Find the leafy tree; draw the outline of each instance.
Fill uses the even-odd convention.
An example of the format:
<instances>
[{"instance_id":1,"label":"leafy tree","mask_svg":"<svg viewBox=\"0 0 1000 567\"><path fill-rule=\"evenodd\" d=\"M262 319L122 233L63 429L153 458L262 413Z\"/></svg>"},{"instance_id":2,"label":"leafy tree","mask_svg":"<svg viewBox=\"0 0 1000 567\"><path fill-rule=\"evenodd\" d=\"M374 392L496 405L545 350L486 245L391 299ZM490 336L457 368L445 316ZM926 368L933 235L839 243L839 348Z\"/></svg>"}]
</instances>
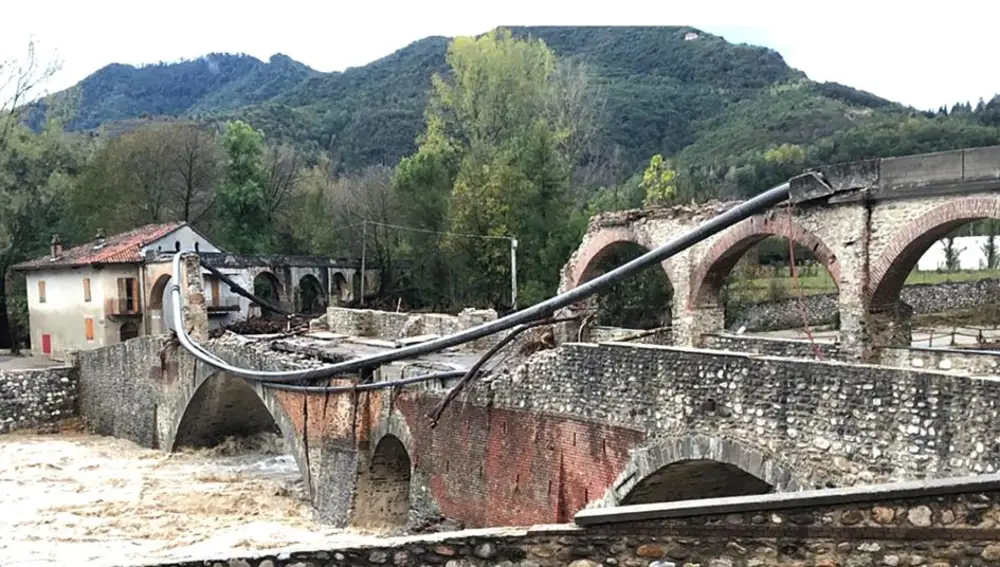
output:
<instances>
[{"instance_id":1,"label":"leafy tree","mask_svg":"<svg viewBox=\"0 0 1000 567\"><path fill-rule=\"evenodd\" d=\"M241 121L235 121L228 124L223 139L223 143L228 159L218 197L220 231L224 244L236 251L246 253L266 253L273 250L273 228L269 223L269 210L266 193L268 179L261 163L264 152L264 134Z\"/></svg>"},{"instance_id":2,"label":"leafy tree","mask_svg":"<svg viewBox=\"0 0 1000 567\"><path fill-rule=\"evenodd\" d=\"M76 190L70 197L71 208L68 212L73 222L77 239L90 237L98 227L113 234L142 224L178 220L196 223L207 221L216 199L216 188L221 178L223 156L214 134L192 123L168 122L152 122L106 141L92 156Z\"/></svg>"},{"instance_id":3,"label":"leafy tree","mask_svg":"<svg viewBox=\"0 0 1000 567\"><path fill-rule=\"evenodd\" d=\"M585 112L555 105L554 85L566 86L566 82L550 81L557 67L554 55L541 41L515 39L508 30L495 30L479 38L458 38L450 44L446 59L451 72L447 77L435 75L425 118L426 128L417 153L400 164L395 177L396 191L414 194L419 208L429 213L424 225L441 232L447 217L450 232L485 236L493 238L470 238L450 234L441 239L449 260L432 263L420 278L430 281L447 268L452 280L464 282L452 295L454 303L505 305L509 296L509 242L503 237L516 237L520 242L521 290L529 303L553 291L557 284L558 270L578 236L570 230L568 184L571 167L581 144L573 139L582 131L574 117ZM419 255L431 248L427 236L408 239Z\"/></svg>"},{"instance_id":4,"label":"leafy tree","mask_svg":"<svg viewBox=\"0 0 1000 567\"><path fill-rule=\"evenodd\" d=\"M985 265L982 267L988 270L996 270L1000 265L1000 248L998 248L997 238L999 221L995 219L987 219L982 222L986 238L982 245L982 251L985 257Z\"/></svg>"},{"instance_id":5,"label":"leafy tree","mask_svg":"<svg viewBox=\"0 0 1000 567\"><path fill-rule=\"evenodd\" d=\"M649 207L668 205L676 196L676 188L673 183L676 173L665 164L663 158L659 153L652 157L642 177L641 186L645 193L644 205Z\"/></svg>"},{"instance_id":6,"label":"leafy tree","mask_svg":"<svg viewBox=\"0 0 1000 567\"><path fill-rule=\"evenodd\" d=\"M944 264L945 271L950 272L960 271L960 254L964 251L964 247L958 246L956 242L956 236L953 234L943 239L943 249L945 257Z\"/></svg>"},{"instance_id":7,"label":"leafy tree","mask_svg":"<svg viewBox=\"0 0 1000 567\"><path fill-rule=\"evenodd\" d=\"M53 113L39 134L28 130L21 123L26 111L24 103L31 99L57 68L57 64L44 65L36 56L34 43L29 43L24 58L0 61L0 348L17 347L21 336L26 338L26 306L20 295L13 304L8 304L9 283L20 289L18 278L9 273L11 266L46 248L53 229L59 226L59 208L82 160L83 148L62 134L59 113Z\"/></svg>"}]
</instances>

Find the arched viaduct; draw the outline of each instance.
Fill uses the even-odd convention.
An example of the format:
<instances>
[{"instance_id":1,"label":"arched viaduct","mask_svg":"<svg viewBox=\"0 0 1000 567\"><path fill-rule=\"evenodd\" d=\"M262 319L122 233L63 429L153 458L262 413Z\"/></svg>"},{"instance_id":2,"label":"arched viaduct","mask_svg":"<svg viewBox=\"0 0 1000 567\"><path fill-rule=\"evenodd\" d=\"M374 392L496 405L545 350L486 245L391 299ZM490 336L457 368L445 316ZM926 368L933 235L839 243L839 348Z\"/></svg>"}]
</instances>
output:
<instances>
[{"instance_id":1,"label":"arched viaduct","mask_svg":"<svg viewBox=\"0 0 1000 567\"><path fill-rule=\"evenodd\" d=\"M1000 219L1000 146L878 160L818 168L835 193L830 198L800 206L779 208L746 220L664 261L661 269L673 289L672 316L674 341L678 344L699 345L703 335L723 329L722 285L736 263L752 246L768 236L783 236L810 250L829 273L839 292L840 332L844 351L865 359L873 359L876 346L909 345L909 308L898 299L902 286L921 256L932 244L964 224L981 219ZM595 276L600 259L628 242L650 250L690 230L737 203L714 203L705 205L603 214L593 218L581 244L562 270L560 291L570 289ZM792 181L793 191L808 192L812 176Z\"/></svg>"}]
</instances>

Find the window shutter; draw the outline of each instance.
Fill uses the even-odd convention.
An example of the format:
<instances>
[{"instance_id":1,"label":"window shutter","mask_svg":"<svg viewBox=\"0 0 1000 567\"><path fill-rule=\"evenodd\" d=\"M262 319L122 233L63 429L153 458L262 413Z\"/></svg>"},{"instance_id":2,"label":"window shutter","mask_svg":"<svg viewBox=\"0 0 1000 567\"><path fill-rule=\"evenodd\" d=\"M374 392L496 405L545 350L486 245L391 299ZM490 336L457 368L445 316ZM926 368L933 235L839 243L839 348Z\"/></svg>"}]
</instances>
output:
<instances>
[{"instance_id":1,"label":"window shutter","mask_svg":"<svg viewBox=\"0 0 1000 567\"><path fill-rule=\"evenodd\" d=\"M85 336L86 340L90 341L94 340L94 324L93 319L88 317L89 318L85 318Z\"/></svg>"},{"instance_id":2,"label":"window shutter","mask_svg":"<svg viewBox=\"0 0 1000 567\"><path fill-rule=\"evenodd\" d=\"M46 303L46 290L45 281L38 281L38 291L39 303Z\"/></svg>"},{"instance_id":3,"label":"window shutter","mask_svg":"<svg viewBox=\"0 0 1000 567\"><path fill-rule=\"evenodd\" d=\"M84 302L91 302L91 282L90 278L83 278Z\"/></svg>"},{"instance_id":4,"label":"window shutter","mask_svg":"<svg viewBox=\"0 0 1000 567\"><path fill-rule=\"evenodd\" d=\"M138 278L130 278L131 290L131 299L130 312L139 312L140 308L139 309L140 304L138 286Z\"/></svg>"},{"instance_id":5,"label":"window shutter","mask_svg":"<svg viewBox=\"0 0 1000 567\"><path fill-rule=\"evenodd\" d=\"M113 312L118 313L127 311L127 307L126 303L127 299L127 278L118 278L117 283L118 291L115 308Z\"/></svg>"}]
</instances>

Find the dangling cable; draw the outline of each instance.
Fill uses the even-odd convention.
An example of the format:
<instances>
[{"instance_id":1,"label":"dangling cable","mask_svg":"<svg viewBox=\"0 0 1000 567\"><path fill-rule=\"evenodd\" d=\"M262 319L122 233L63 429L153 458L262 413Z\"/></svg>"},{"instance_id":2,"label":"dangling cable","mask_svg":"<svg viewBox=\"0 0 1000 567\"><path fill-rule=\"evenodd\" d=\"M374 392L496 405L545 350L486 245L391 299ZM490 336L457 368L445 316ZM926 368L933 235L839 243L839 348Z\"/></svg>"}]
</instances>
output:
<instances>
[{"instance_id":1,"label":"dangling cable","mask_svg":"<svg viewBox=\"0 0 1000 567\"><path fill-rule=\"evenodd\" d=\"M809 340L815 356L818 360L823 360L822 352L815 340L810 327L808 313L803 297L802 291L799 285L794 252L795 241L794 240L792 206L790 203L787 207L788 215L787 221L788 229L787 239L789 246L789 253L790 269L794 286L796 291L797 301L802 318L803 326Z\"/></svg>"}]
</instances>

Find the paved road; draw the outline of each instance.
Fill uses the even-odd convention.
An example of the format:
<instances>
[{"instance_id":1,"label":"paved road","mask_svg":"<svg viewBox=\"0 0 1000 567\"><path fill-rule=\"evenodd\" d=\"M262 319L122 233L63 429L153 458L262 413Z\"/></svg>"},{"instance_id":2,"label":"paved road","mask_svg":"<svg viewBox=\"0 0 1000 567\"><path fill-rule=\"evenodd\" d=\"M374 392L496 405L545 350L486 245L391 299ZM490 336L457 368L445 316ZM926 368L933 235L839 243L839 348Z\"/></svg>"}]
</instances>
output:
<instances>
[{"instance_id":1,"label":"paved road","mask_svg":"<svg viewBox=\"0 0 1000 567\"><path fill-rule=\"evenodd\" d=\"M63 362L57 361L42 357L22 356L13 356L3 351L0 355L0 370L19 370L45 368L65 365Z\"/></svg>"}]
</instances>

